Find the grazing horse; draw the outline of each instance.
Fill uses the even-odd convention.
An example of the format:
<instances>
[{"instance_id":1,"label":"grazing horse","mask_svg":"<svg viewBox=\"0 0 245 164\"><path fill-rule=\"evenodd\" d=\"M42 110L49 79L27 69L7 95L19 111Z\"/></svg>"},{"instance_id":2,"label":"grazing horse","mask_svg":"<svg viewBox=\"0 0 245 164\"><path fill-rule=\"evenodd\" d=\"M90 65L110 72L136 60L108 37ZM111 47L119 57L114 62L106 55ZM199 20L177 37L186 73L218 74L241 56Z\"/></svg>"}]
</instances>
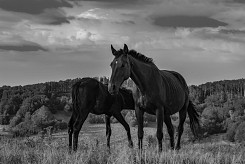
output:
<instances>
[{"instance_id":1,"label":"grazing horse","mask_svg":"<svg viewBox=\"0 0 245 164\"><path fill-rule=\"evenodd\" d=\"M97 115L105 114L107 143L107 146L110 147L110 140L111 132L110 121L110 117L113 116L123 125L127 133L129 145L131 147L134 145L131 139L130 128L129 126L121 114L122 109L127 109L134 110L135 105L134 104L134 100L132 96L132 91L126 89L120 88L119 90L119 94L113 97L108 91L108 86L103 84L95 79L91 78L84 78L72 85L72 96L73 112L68 125L69 142L69 146L70 152L72 149L72 134L73 136L73 150L76 151L78 142L78 136L83 124L87 117L90 112Z\"/></svg>"},{"instance_id":2,"label":"grazing horse","mask_svg":"<svg viewBox=\"0 0 245 164\"><path fill-rule=\"evenodd\" d=\"M134 92L135 104L135 109L136 115L138 122L138 143L139 149L142 149L143 131L143 118L144 112L151 114L156 115L157 123L157 137L158 141L159 151L162 151L163 127L163 122L165 122L170 138L170 145L172 149L180 149L180 144L181 136L183 132L183 128L184 122L186 118L186 113L188 113L190 120L190 126L193 134L197 138L197 131L196 131L199 126L199 116L194 107L194 106L189 97L189 92L188 87L185 80L179 73L172 71L163 70L159 70L151 58L149 58L144 55L133 50L129 51L127 46L128 45L124 44L124 49L115 50L111 44L112 53L115 57L111 63L112 72L108 87L109 92L113 95L118 93L120 85L127 79L130 77L134 82L137 86L136 91L139 89L138 92ZM171 120L170 115L177 113L179 111L179 115L178 138L175 146L174 139L174 129Z\"/></svg>"}]
</instances>

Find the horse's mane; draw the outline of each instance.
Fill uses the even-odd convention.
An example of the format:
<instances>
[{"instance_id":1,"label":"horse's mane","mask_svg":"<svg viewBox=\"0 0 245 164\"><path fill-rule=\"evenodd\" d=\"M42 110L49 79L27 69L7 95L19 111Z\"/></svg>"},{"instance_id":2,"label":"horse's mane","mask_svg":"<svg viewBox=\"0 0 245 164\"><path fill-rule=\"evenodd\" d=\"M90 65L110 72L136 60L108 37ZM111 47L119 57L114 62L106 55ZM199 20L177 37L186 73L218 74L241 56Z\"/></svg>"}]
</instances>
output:
<instances>
[{"instance_id":1,"label":"horse's mane","mask_svg":"<svg viewBox=\"0 0 245 164\"><path fill-rule=\"evenodd\" d=\"M152 58L147 57L144 55L132 49L132 50L129 51L128 54L136 59L137 59L145 63L154 64L154 63Z\"/></svg>"}]
</instances>

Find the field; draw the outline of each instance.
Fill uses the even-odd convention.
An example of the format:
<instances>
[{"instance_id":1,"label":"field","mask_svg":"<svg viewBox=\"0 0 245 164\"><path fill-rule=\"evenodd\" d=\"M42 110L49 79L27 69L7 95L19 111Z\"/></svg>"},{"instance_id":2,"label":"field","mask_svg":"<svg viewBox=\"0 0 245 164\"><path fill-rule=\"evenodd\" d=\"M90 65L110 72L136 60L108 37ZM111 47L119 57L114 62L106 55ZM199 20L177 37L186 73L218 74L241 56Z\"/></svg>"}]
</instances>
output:
<instances>
[{"instance_id":1,"label":"field","mask_svg":"<svg viewBox=\"0 0 245 164\"><path fill-rule=\"evenodd\" d=\"M134 143L134 149L128 148L127 143L126 132L120 124L112 124L112 128L111 147L110 151L106 148L105 141L106 141L104 124L92 125L86 124L82 129L79 140L78 151L75 153L69 154L68 149L68 140L66 132L55 134L51 137L47 137L43 139L37 136L26 138L13 139L3 138L0 141L0 163L9 164L34 163L47 164L65 163L68 164L89 163L93 164L106 163L112 164L113 163L123 164L144 163L160 163L177 164L181 163L186 164L221 164L241 164L245 163L245 150L243 145L229 143L221 140L219 135L196 143L189 142L187 136L184 136L182 143L182 149L179 151L173 151L168 148L168 138L166 133L164 139L165 139L163 152L158 154L155 136L156 130L153 125L144 129L145 133L144 138L144 149L141 155L137 148L137 128L131 128L132 136Z\"/></svg>"}]
</instances>

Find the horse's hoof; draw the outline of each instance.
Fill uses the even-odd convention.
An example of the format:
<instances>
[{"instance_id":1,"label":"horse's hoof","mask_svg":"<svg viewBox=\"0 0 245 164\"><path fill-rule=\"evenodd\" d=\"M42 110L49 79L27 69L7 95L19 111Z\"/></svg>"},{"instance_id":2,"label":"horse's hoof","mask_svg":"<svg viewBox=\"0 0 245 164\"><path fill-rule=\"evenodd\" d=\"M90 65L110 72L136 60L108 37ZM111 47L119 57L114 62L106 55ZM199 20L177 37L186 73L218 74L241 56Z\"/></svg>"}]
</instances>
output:
<instances>
[{"instance_id":1,"label":"horse's hoof","mask_svg":"<svg viewBox=\"0 0 245 164\"><path fill-rule=\"evenodd\" d=\"M133 148L133 142L131 140L128 145L130 147L128 148Z\"/></svg>"},{"instance_id":2,"label":"horse's hoof","mask_svg":"<svg viewBox=\"0 0 245 164\"><path fill-rule=\"evenodd\" d=\"M181 147L179 146L177 146L173 149L177 151L180 150Z\"/></svg>"}]
</instances>

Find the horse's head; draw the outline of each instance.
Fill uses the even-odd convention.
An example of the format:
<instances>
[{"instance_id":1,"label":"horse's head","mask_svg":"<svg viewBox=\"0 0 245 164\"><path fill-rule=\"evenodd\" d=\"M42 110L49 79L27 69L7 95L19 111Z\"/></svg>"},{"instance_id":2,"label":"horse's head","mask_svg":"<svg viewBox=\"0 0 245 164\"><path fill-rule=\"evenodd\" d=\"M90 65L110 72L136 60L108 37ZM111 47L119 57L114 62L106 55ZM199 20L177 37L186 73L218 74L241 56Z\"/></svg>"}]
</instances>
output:
<instances>
[{"instance_id":1,"label":"horse's head","mask_svg":"<svg viewBox=\"0 0 245 164\"><path fill-rule=\"evenodd\" d=\"M131 68L130 65L128 55L128 48L126 44L124 44L124 49L122 50L123 49L118 50L118 51L114 49L112 45L111 46L111 50L113 55L115 56L110 66L111 66L112 70L111 76L108 87L108 91L112 94L117 94L121 85L124 81L130 77Z\"/></svg>"}]
</instances>

